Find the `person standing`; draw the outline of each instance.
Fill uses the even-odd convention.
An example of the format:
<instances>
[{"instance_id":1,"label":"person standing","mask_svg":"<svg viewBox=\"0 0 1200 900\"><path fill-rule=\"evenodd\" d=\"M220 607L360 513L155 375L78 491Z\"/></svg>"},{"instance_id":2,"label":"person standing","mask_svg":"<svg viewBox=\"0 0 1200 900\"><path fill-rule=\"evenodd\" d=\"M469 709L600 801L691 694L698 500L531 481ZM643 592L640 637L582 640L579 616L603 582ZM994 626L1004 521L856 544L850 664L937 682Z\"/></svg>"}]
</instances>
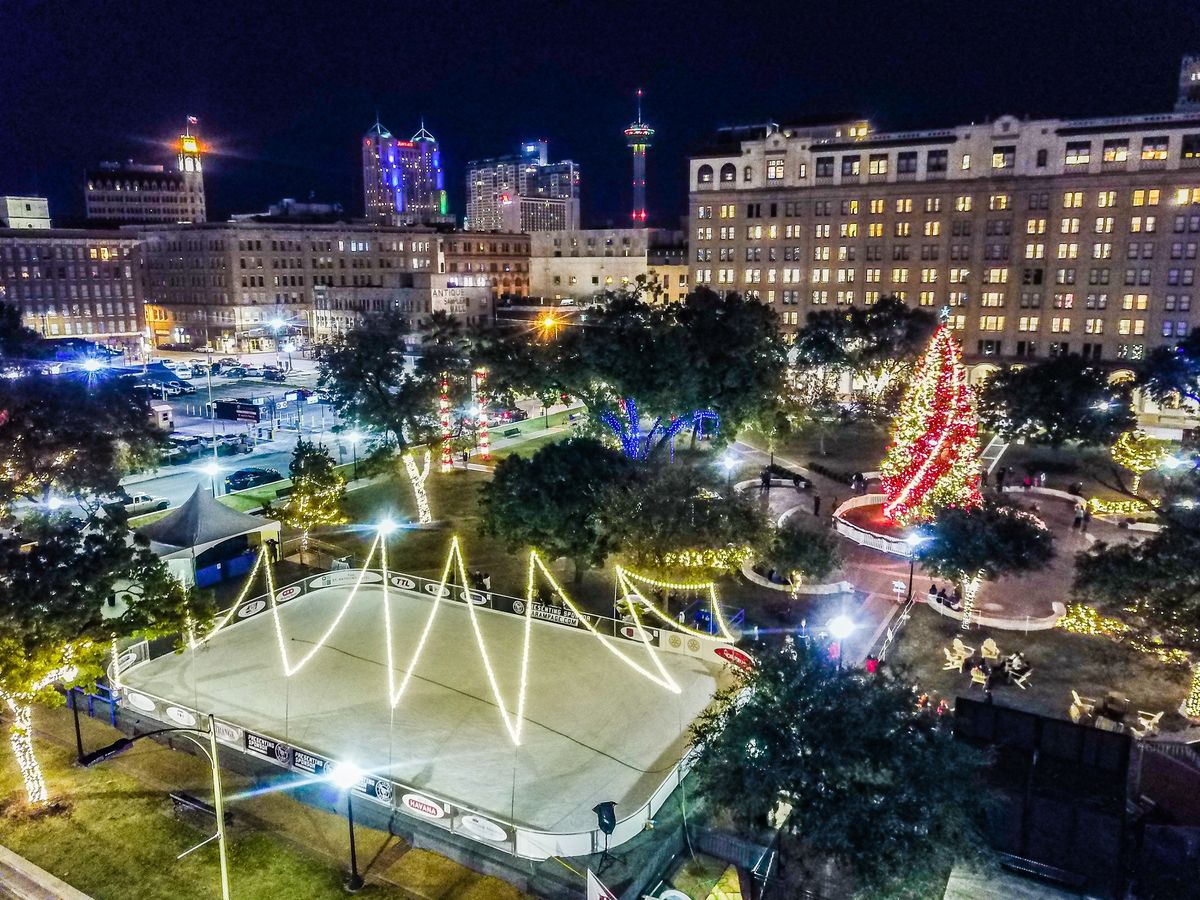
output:
<instances>
[{"instance_id":1,"label":"person standing","mask_svg":"<svg viewBox=\"0 0 1200 900\"><path fill-rule=\"evenodd\" d=\"M1085 504L1083 507L1083 511L1081 523L1081 533L1086 534L1092 515L1089 506Z\"/></svg>"},{"instance_id":2,"label":"person standing","mask_svg":"<svg viewBox=\"0 0 1200 900\"><path fill-rule=\"evenodd\" d=\"M1084 507L1082 503L1077 502L1074 507L1074 517L1072 527L1073 530L1080 529L1082 528L1084 517Z\"/></svg>"},{"instance_id":3,"label":"person standing","mask_svg":"<svg viewBox=\"0 0 1200 900\"><path fill-rule=\"evenodd\" d=\"M814 494L813 501L813 514L815 517L820 515L820 511L822 500L819 494Z\"/></svg>"}]
</instances>

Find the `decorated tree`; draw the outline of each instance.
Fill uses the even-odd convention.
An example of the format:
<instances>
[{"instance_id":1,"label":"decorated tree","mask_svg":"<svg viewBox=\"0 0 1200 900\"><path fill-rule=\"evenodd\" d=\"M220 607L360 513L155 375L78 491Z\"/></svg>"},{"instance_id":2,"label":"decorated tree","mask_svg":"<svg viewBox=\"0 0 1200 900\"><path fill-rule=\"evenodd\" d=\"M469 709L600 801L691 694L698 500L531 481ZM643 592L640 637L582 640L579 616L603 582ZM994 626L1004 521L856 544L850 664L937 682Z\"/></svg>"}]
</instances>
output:
<instances>
[{"instance_id":1,"label":"decorated tree","mask_svg":"<svg viewBox=\"0 0 1200 900\"><path fill-rule=\"evenodd\" d=\"M31 807L44 807L51 797L33 749L32 705L63 703L58 686L93 685L111 656L113 641L130 635L156 636L181 632L188 622L202 623L210 610L186 592L144 542L133 540L122 522L102 517L91 530L65 512L50 516L32 515L0 539L0 662L0 696L10 712L10 738Z\"/></svg>"},{"instance_id":2,"label":"decorated tree","mask_svg":"<svg viewBox=\"0 0 1200 900\"><path fill-rule=\"evenodd\" d=\"M1138 494L1142 476L1161 465L1169 454L1167 442L1152 438L1144 431L1134 428L1122 433L1113 445L1110 451L1113 461L1132 472L1134 476L1130 488L1130 493Z\"/></svg>"},{"instance_id":3,"label":"decorated tree","mask_svg":"<svg viewBox=\"0 0 1200 900\"><path fill-rule=\"evenodd\" d=\"M881 467L883 490L886 496L884 514L888 521L901 526L932 519L939 509L950 507L969 508L981 504L978 427L973 394L961 362L961 348L947 325L938 327L907 391L894 424L893 438Z\"/></svg>"},{"instance_id":4,"label":"decorated tree","mask_svg":"<svg viewBox=\"0 0 1200 900\"><path fill-rule=\"evenodd\" d=\"M963 593L962 624L964 629L972 624L978 591L984 581L1037 568L1047 563L1054 554L1052 533L1036 515L990 501L970 508L955 507L942 509L934 521L922 529L925 540L916 551L922 566L933 575L951 580L960 585Z\"/></svg>"},{"instance_id":5,"label":"decorated tree","mask_svg":"<svg viewBox=\"0 0 1200 900\"><path fill-rule=\"evenodd\" d=\"M307 549L310 531L315 527L340 524L347 520L341 506L345 496L345 479L337 473L334 462L325 446L299 439L296 445L290 465L292 489L279 517L285 524L301 532L301 561Z\"/></svg>"}]
</instances>

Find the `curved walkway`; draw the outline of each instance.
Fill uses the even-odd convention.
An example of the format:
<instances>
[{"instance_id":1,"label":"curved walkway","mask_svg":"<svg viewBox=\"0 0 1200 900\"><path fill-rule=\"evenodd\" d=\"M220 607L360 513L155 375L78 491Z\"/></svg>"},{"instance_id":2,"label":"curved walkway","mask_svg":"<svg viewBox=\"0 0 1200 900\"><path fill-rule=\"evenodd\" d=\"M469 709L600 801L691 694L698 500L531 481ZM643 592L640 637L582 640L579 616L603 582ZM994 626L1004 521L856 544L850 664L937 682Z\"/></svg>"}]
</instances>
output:
<instances>
[{"instance_id":1,"label":"curved walkway","mask_svg":"<svg viewBox=\"0 0 1200 900\"><path fill-rule=\"evenodd\" d=\"M1054 534L1056 555L1046 568L984 584L976 608L990 623L1009 620L1015 628L1023 628L1026 621L1043 622L1056 614L1055 604L1065 604L1074 576L1074 555L1098 540L1113 542L1137 539L1126 529L1092 518L1087 534L1073 528L1073 502L1051 495L1020 491L1005 493L1008 502L1035 510ZM906 594L910 567L905 560L857 544L843 537L840 541L846 580L852 583L862 598L858 614L872 631L881 634L897 611L895 586L901 582ZM760 493L773 521L792 520L804 528L831 527L833 510L853 494L848 487L776 454L774 462L805 474L814 484L809 490L798 492L789 484ZM912 590L922 602L931 583L943 584L916 565ZM749 461L766 464L769 454L741 442L736 445L739 454ZM820 497L819 512L814 513L816 497Z\"/></svg>"}]
</instances>

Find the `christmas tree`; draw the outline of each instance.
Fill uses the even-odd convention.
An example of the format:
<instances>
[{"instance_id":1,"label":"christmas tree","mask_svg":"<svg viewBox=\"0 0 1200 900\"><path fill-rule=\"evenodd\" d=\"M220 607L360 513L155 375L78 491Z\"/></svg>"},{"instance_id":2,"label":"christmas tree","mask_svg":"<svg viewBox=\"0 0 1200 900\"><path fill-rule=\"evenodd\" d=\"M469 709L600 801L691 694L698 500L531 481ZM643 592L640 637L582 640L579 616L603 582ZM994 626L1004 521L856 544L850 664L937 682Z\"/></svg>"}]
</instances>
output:
<instances>
[{"instance_id":1,"label":"christmas tree","mask_svg":"<svg viewBox=\"0 0 1200 900\"><path fill-rule=\"evenodd\" d=\"M977 506L983 501L980 492L978 423L973 394L961 362L961 349L947 324L939 327L921 359L894 423L892 441L881 467L885 520L900 526L931 520L939 508Z\"/></svg>"}]
</instances>

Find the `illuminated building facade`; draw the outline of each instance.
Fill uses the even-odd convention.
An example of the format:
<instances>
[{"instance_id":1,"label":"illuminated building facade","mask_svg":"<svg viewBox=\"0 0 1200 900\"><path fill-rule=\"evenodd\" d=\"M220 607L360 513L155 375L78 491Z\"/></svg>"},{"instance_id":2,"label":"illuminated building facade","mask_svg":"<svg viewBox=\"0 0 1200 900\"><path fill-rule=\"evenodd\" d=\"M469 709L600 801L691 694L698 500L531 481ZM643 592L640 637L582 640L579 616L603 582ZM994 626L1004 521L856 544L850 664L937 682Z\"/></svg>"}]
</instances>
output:
<instances>
[{"instance_id":1,"label":"illuminated building facade","mask_svg":"<svg viewBox=\"0 0 1200 900\"><path fill-rule=\"evenodd\" d=\"M448 211L440 148L436 138L423 127L409 140L399 140L378 122L362 138L362 154L365 214L370 221L389 226L414 225L453 224L454 220Z\"/></svg>"},{"instance_id":2,"label":"illuminated building facade","mask_svg":"<svg viewBox=\"0 0 1200 900\"><path fill-rule=\"evenodd\" d=\"M483 287L489 288L493 299L509 299L529 296L531 240L528 234L478 234L458 232L439 236L439 244L448 286L468 288Z\"/></svg>"},{"instance_id":3,"label":"illuminated building facade","mask_svg":"<svg viewBox=\"0 0 1200 900\"><path fill-rule=\"evenodd\" d=\"M19 229L23 228L38 229L49 229L51 224L48 199L40 197L14 196L0 196L0 228Z\"/></svg>"},{"instance_id":4,"label":"illuminated building facade","mask_svg":"<svg viewBox=\"0 0 1200 900\"><path fill-rule=\"evenodd\" d=\"M862 120L786 126L771 124L720 131L712 147L690 159L690 264L692 285L754 294L776 309L789 332L802 327L809 312L871 303L889 294L933 311L949 306L950 319L977 374L985 374L1000 359L1036 359L1070 352L1117 365L1137 362L1156 344L1174 344L1200 322L1196 276L1200 263L1200 109L1163 114L1082 120L1020 120L1009 115L985 123L928 131L877 134Z\"/></svg>"},{"instance_id":5,"label":"illuminated building facade","mask_svg":"<svg viewBox=\"0 0 1200 900\"><path fill-rule=\"evenodd\" d=\"M22 311L24 324L48 339L81 338L137 355L143 348L145 333L144 307L136 238L131 234L107 230L43 229L1 229L0 234L0 305L15 306Z\"/></svg>"},{"instance_id":6,"label":"illuminated building facade","mask_svg":"<svg viewBox=\"0 0 1200 900\"><path fill-rule=\"evenodd\" d=\"M467 231L524 233L576 229L579 223L579 196L580 180L579 165L569 160L551 163L548 159L548 142L527 141L516 155L469 162L467 177L467 212L464 226Z\"/></svg>"},{"instance_id":7,"label":"illuminated building facade","mask_svg":"<svg viewBox=\"0 0 1200 900\"><path fill-rule=\"evenodd\" d=\"M104 222L137 224L160 223L202 223L206 221L206 204L203 178L202 145L195 131L196 120L189 116L184 133L179 136L177 143L177 157L174 171L163 165L128 162L103 162L88 171L85 196L86 214L89 219Z\"/></svg>"},{"instance_id":8,"label":"illuminated building facade","mask_svg":"<svg viewBox=\"0 0 1200 900\"><path fill-rule=\"evenodd\" d=\"M594 229L537 233L530 235L532 247L530 292L533 296L558 300L587 301L602 291L615 291L634 288L641 277L647 299L675 302L683 300L688 292L688 263L683 232L648 228L626 228L622 229Z\"/></svg>"},{"instance_id":9,"label":"illuminated building facade","mask_svg":"<svg viewBox=\"0 0 1200 900\"><path fill-rule=\"evenodd\" d=\"M436 272L440 267L438 236L430 229L339 223L327 224L247 220L191 226L148 226L131 231L141 240L147 320L154 346L212 347L222 352L272 350L283 340L302 345L312 338L312 317L317 293L336 293L338 297L377 296L382 291L412 287L414 274ZM277 335L274 322L283 322L283 331Z\"/></svg>"}]
</instances>

